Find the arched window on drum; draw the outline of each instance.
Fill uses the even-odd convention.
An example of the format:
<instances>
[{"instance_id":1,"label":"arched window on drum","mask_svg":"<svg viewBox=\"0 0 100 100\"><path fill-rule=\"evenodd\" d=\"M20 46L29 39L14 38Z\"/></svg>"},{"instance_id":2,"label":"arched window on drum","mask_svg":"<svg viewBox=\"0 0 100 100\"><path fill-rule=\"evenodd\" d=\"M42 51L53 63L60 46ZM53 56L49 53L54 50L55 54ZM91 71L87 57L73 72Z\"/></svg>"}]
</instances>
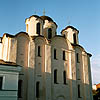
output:
<instances>
[{"instance_id":1,"label":"arched window on drum","mask_svg":"<svg viewBox=\"0 0 100 100\"><path fill-rule=\"evenodd\" d=\"M37 30L37 34L40 35L40 23L37 23L37 27L36 25Z\"/></svg>"},{"instance_id":2,"label":"arched window on drum","mask_svg":"<svg viewBox=\"0 0 100 100\"><path fill-rule=\"evenodd\" d=\"M48 39L51 39L52 37L52 29L50 27L48 30Z\"/></svg>"}]
</instances>

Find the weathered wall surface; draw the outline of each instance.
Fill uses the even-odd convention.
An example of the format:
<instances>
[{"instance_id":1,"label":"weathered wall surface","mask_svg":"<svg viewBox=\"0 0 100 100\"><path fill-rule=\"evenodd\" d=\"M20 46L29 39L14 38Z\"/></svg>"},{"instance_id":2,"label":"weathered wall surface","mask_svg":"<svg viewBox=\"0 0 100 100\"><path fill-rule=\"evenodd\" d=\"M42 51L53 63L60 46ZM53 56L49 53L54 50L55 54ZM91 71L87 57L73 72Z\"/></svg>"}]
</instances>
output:
<instances>
[{"instance_id":1,"label":"weathered wall surface","mask_svg":"<svg viewBox=\"0 0 100 100\"><path fill-rule=\"evenodd\" d=\"M68 61L68 46L67 42L62 38L60 37L56 37L52 40L51 45L51 69L52 67L51 72L51 76L52 86L51 84L52 90L51 89L52 97L51 95L52 99L53 100L57 100L57 98L62 98L60 97L64 98L62 100L70 99L70 91L69 93L70 89L69 90L70 86L70 82L67 75L71 74L69 73L71 72L67 69L70 69L67 67L70 67ZM57 84L54 84L54 72L55 68L57 71ZM66 84L64 84L63 72L66 71ZM56 49L56 59L54 59L54 49ZM63 60L63 51L65 51L65 60Z\"/></svg>"},{"instance_id":2,"label":"weathered wall surface","mask_svg":"<svg viewBox=\"0 0 100 100\"><path fill-rule=\"evenodd\" d=\"M23 66L21 71L20 74L19 80L22 80L22 98L19 98L19 100L92 100L91 81L90 60L90 56L85 52L84 48L79 45L78 36L78 30L69 26L69 28L65 28L62 32L62 36L56 35L56 31L57 27L55 23L55 21L54 23L50 17L48 21L48 17L46 16L44 20L38 16L34 15L27 19L26 20L26 32L28 33L23 32L11 37L10 36L6 37L6 35L3 36L2 43L0 43L0 58L6 61L14 62L18 64L19 65ZM36 87L37 81L39 84L39 97L36 97ZM52 29L52 38L48 39L48 28ZM54 83L54 73L55 69L57 71L56 75L57 79L57 83ZM37 34L37 23L40 23L40 34ZM56 58L54 58L54 50L56 50ZM65 51L65 57L63 60L63 51ZM65 78L66 79L66 83L64 83ZM64 72L66 73L64 77ZM75 33L75 38L74 36Z\"/></svg>"},{"instance_id":3,"label":"weathered wall surface","mask_svg":"<svg viewBox=\"0 0 100 100\"><path fill-rule=\"evenodd\" d=\"M43 34L48 40L48 29L51 28L52 32L52 36L53 38L56 34L56 25L54 23L47 20L45 20L45 22L43 26Z\"/></svg>"},{"instance_id":4,"label":"weathered wall surface","mask_svg":"<svg viewBox=\"0 0 100 100\"><path fill-rule=\"evenodd\" d=\"M33 15L32 17L26 20L26 31L29 35L30 36L37 36L38 35L37 32L37 25L36 27L37 23L40 23L40 35L42 35L43 27L43 21L41 19L37 18L36 19Z\"/></svg>"},{"instance_id":5,"label":"weathered wall surface","mask_svg":"<svg viewBox=\"0 0 100 100\"><path fill-rule=\"evenodd\" d=\"M28 69L28 49L29 41L27 35L26 35L22 33L20 34L16 37L17 43L17 49L16 53L17 51L16 59L16 63L19 65L24 66L22 68L22 72L21 70L19 80L22 80L22 98L19 100L27 100L27 90L28 90L27 86L28 78L27 79L28 75L28 71L27 73Z\"/></svg>"}]
</instances>

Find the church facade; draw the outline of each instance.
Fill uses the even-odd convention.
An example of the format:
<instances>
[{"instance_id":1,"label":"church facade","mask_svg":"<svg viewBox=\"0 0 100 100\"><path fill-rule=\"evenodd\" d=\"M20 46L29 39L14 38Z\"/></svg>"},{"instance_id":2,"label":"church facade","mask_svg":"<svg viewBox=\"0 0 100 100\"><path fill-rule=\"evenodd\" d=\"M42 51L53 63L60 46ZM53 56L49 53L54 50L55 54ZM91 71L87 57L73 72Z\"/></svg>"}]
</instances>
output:
<instances>
[{"instance_id":1,"label":"church facade","mask_svg":"<svg viewBox=\"0 0 100 100\"><path fill-rule=\"evenodd\" d=\"M91 54L87 53L83 47L79 44L78 37L79 31L75 28L72 26L68 26L61 31L61 35L57 35L56 31L57 27L57 25L50 17L46 16L41 16L33 15L31 16L25 20L26 26L26 32L19 32L18 34L14 35L13 35L6 33L0 39L0 59L5 60L3 61L13 62L17 64L18 65L22 66L22 71L20 72L18 86L19 90L18 91L18 100L93 100L92 96L92 92L91 75L90 60Z\"/></svg>"}]
</instances>

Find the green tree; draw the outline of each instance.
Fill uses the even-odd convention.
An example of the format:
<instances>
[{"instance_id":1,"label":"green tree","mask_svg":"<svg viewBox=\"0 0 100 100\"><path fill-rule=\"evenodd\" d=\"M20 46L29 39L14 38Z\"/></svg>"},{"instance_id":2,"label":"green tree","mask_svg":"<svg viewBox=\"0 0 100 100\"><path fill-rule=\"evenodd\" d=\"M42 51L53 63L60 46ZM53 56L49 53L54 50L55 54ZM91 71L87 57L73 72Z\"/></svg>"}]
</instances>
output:
<instances>
[{"instance_id":1,"label":"green tree","mask_svg":"<svg viewBox=\"0 0 100 100\"><path fill-rule=\"evenodd\" d=\"M93 90L93 99L96 100L100 100L100 88L96 89L98 90Z\"/></svg>"}]
</instances>

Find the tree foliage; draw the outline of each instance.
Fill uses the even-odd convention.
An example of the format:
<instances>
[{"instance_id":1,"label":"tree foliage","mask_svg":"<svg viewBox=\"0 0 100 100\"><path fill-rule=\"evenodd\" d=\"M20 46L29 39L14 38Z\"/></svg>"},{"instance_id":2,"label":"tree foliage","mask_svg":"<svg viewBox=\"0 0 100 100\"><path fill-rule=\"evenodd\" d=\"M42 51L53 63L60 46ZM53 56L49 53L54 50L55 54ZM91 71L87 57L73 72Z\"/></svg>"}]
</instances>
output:
<instances>
[{"instance_id":1,"label":"tree foliage","mask_svg":"<svg viewBox=\"0 0 100 100\"><path fill-rule=\"evenodd\" d=\"M100 88L96 89L98 90L93 90L93 99L96 100L100 100Z\"/></svg>"}]
</instances>

